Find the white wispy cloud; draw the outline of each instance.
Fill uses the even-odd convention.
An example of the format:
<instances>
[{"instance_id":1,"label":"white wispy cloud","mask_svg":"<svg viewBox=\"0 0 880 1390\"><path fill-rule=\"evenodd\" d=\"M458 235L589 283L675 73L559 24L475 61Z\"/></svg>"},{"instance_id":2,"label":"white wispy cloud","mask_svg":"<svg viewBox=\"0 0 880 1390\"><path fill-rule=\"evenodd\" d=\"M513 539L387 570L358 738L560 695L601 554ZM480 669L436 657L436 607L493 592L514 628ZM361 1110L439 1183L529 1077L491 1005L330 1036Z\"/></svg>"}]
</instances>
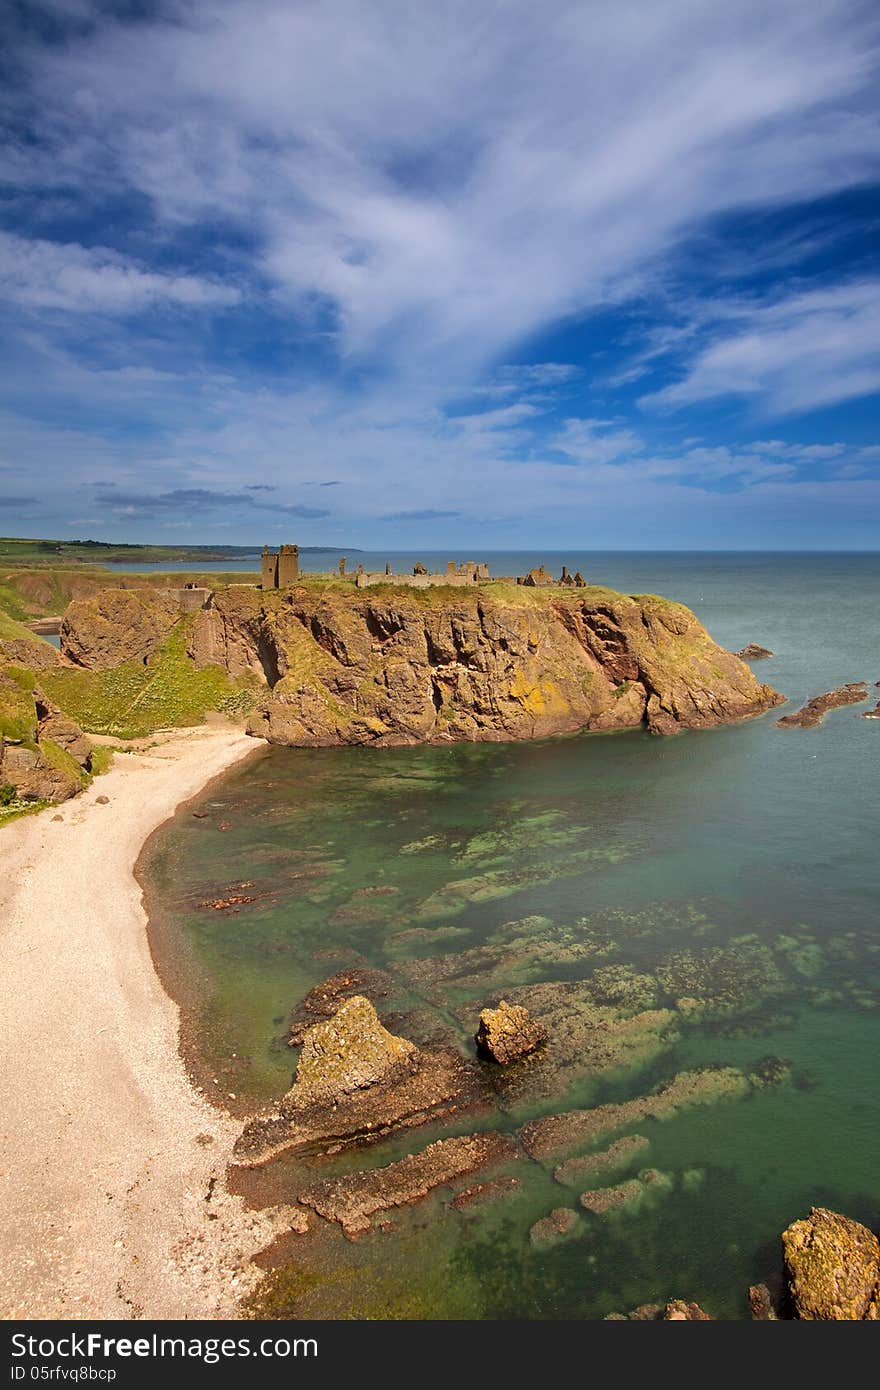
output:
<instances>
[{"instance_id":1,"label":"white wispy cloud","mask_svg":"<svg viewBox=\"0 0 880 1390\"><path fill-rule=\"evenodd\" d=\"M661 7L623 0L536 6L523 0L488 8L447 0L420 14L403 0L334 0L316 7L269 0L202 0L175 5L173 18L129 27L111 24L34 64L33 93L45 113L39 162L52 161L52 177L139 191L166 228L222 218L249 231L259 266L282 297L322 296L336 309L339 348L350 355L380 352L403 369L460 376L557 316L616 298L639 285L682 230L722 210L814 197L855 183L877 166L876 132L862 100L871 72L870 14L853 0L707 6L703 0L669 0Z\"/></svg>"},{"instance_id":2,"label":"white wispy cloud","mask_svg":"<svg viewBox=\"0 0 880 1390\"><path fill-rule=\"evenodd\" d=\"M724 280L742 267L725 263L710 307L667 304L669 263L726 214L782 208L862 186L879 171L874 104L879 21L862 0L743 0L729 7L698 0L561 0L483 5L447 0L416 8L407 0L180 0L133 24L112 18L97 0L44 0L75 21L66 41L43 46L29 37L18 53L23 85L1 99L12 133L0 155L0 176L17 189L23 225L0 240L0 282L16 335L3 363L7 462L41 475L46 496L61 496L105 468L131 496L170 496L180 489L236 496L248 484L275 487L280 505L307 511L315 480L334 479L321 536L403 514L418 523L541 516L564 528L604 507L625 525L676 506L692 520L726 514L753 526L744 495L817 508L850 500L865 516L876 506L871 456L841 444L657 442L591 395L677 360L681 379L645 402L666 410L727 397L782 415L877 389L877 281L797 287L746 303ZM633 300L661 307L629 365L519 361L543 329ZM213 309L265 316L211 358L202 328ZM817 238L778 235L760 265L778 272ZM161 327L130 325L133 314L166 309ZM103 207L124 208L118 240L103 219ZM804 468L837 468L805 490ZM94 515L91 494L67 515ZM94 215L93 238L73 234Z\"/></svg>"},{"instance_id":3,"label":"white wispy cloud","mask_svg":"<svg viewBox=\"0 0 880 1390\"><path fill-rule=\"evenodd\" d=\"M642 405L673 408L722 397L746 397L756 402L767 412L779 416L813 409L876 392L880 387L880 278L795 293L752 309L729 307L724 328L714 341L699 351L681 380L642 399Z\"/></svg>"},{"instance_id":4,"label":"white wispy cloud","mask_svg":"<svg viewBox=\"0 0 880 1390\"><path fill-rule=\"evenodd\" d=\"M139 266L110 249L55 242L0 232L0 298L31 308L117 314L125 314L164 304L191 310L234 304L241 297L236 287L188 274L161 273Z\"/></svg>"}]
</instances>

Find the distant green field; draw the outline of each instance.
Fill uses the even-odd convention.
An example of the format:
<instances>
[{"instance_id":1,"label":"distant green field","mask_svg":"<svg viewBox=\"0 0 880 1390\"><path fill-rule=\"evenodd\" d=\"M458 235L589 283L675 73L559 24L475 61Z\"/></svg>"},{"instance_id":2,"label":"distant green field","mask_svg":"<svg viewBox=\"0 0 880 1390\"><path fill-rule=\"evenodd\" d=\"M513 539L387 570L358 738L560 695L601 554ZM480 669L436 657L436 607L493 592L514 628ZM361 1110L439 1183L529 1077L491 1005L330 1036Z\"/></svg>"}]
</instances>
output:
<instances>
[{"instance_id":1,"label":"distant green field","mask_svg":"<svg viewBox=\"0 0 880 1390\"><path fill-rule=\"evenodd\" d=\"M0 565L52 565L78 563L95 566L103 564L190 563L200 567L218 561L240 560L257 557L260 547L227 545L152 545L136 543L110 543L91 540L61 540L30 538L0 538ZM300 551L304 554L325 550L341 554L337 547L301 546ZM350 546L348 554L360 553Z\"/></svg>"},{"instance_id":2,"label":"distant green field","mask_svg":"<svg viewBox=\"0 0 880 1390\"><path fill-rule=\"evenodd\" d=\"M134 563L191 562L201 565L215 561L246 558L256 553L256 547L220 546L156 546L140 544L119 544L94 541L63 541L47 539L0 538L0 564L25 565L50 565L62 563L83 563L91 565L106 563Z\"/></svg>"}]
</instances>

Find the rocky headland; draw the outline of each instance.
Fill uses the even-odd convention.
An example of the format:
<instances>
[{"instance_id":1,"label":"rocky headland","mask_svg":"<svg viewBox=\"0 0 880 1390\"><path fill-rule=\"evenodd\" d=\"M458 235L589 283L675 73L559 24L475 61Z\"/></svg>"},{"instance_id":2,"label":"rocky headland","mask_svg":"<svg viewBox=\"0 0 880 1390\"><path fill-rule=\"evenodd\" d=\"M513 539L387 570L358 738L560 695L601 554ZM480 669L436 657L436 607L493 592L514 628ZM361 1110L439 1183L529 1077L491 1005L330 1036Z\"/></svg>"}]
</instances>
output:
<instances>
[{"instance_id":1,"label":"rocky headland","mask_svg":"<svg viewBox=\"0 0 880 1390\"><path fill-rule=\"evenodd\" d=\"M589 730L613 730L643 726L662 735L734 721L761 713L782 701L776 691L757 682L743 662L717 645L687 607L653 596L632 597L602 589L540 591L501 583L462 589L403 590L390 585L365 592L331 581L311 581L280 592L236 584L212 591L205 607L183 618L166 595L150 590L110 590L71 602L61 628L62 659L80 668L103 673L123 665L155 663L175 634L184 636L186 659L193 671L220 668L230 681L244 683L252 697L247 731L274 743L313 746L348 744L396 745L429 742L517 740Z\"/></svg>"}]
</instances>

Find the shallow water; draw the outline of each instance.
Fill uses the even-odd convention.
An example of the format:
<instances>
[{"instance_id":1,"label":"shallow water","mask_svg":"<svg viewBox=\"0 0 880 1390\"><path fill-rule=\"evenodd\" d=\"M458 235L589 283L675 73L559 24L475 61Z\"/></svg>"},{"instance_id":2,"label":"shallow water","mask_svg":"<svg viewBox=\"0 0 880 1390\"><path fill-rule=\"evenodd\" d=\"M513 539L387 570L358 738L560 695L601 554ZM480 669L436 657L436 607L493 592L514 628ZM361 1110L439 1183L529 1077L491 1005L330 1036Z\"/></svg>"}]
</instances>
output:
<instances>
[{"instance_id":1,"label":"shallow water","mask_svg":"<svg viewBox=\"0 0 880 1390\"><path fill-rule=\"evenodd\" d=\"M531 1247L528 1228L555 1206L578 1207L579 1186L560 1186L549 1169L522 1159L509 1168L520 1184L493 1204L451 1210L448 1191L395 1216L396 1229L351 1245L327 1230L275 1276L274 1312L361 1316L592 1317L673 1296L695 1298L716 1316L746 1317L745 1288L778 1267L778 1232L817 1202L879 1225L880 933L877 910L875 787L879 724L858 717L863 706L835 711L815 730L776 729L776 714L744 725L662 740L639 733L575 737L532 744L403 749L270 750L225 778L175 819L154 836L146 857L158 958L187 1009L189 1054L207 1088L244 1114L287 1088L296 1056L284 1043L291 1010L311 985L359 961L389 971L393 988L382 1010L418 1042L451 1041L467 1052L481 1006L547 984L542 998L608 1009L616 1027L644 1009L669 1009L666 1026L617 1034L603 1059L575 1033L563 1063L535 1062L502 1079L493 1113L341 1156L333 1170L383 1163L444 1133L491 1126L512 1129L534 1114L641 1095L686 1068L732 1066L751 1074L767 1055L786 1059L784 1079L745 1095L631 1126L651 1142L633 1169L580 1184L603 1187L649 1165L666 1175L637 1206L600 1217L583 1212L574 1238L548 1251ZM631 592L661 592L690 604L720 643L735 648L755 640L778 653L754 669L796 702L849 680L880 678L876 623L880 562L876 556L615 556L571 557L592 579ZM303 1166L287 1158L261 1177L255 1191L267 1201L294 1194ZM255 900L225 910L201 905L233 892Z\"/></svg>"}]
</instances>

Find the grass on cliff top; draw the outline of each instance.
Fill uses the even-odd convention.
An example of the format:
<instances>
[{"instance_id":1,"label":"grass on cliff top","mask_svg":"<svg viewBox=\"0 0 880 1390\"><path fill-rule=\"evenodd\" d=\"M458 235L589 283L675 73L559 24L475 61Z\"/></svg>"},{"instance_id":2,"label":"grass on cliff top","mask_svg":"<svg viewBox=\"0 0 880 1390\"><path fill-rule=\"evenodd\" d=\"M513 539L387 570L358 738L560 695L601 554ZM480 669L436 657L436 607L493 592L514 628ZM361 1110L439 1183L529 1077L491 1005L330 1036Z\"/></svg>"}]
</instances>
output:
<instances>
[{"instance_id":1,"label":"grass on cliff top","mask_svg":"<svg viewBox=\"0 0 880 1390\"><path fill-rule=\"evenodd\" d=\"M197 668L186 654L186 623L181 623L147 665L130 661L106 672L58 667L40 674L40 683L52 699L87 731L128 739L146 736L161 728L194 726L202 722L206 713L215 710L237 717L249 713L259 691L254 681L232 681L221 667Z\"/></svg>"},{"instance_id":2,"label":"grass on cliff top","mask_svg":"<svg viewBox=\"0 0 880 1390\"><path fill-rule=\"evenodd\" d=\"M24 743L27 747L33 746L36 735L36 715L34 701L26 686L21 680L16 678L21 673L6 669L0 676L0 735L12 741Z\"/></svg>"},{"instance_id":3,"label":"grass on cliff top","mask_svg":"<svg viewBox=\"0 0 880 1390\"><path fill-rule=\"evenodd\" d=\"M39 617L62 615L73 598L87 596L107 588L181 588L187 583L196 583L207 588L219 588L234 582L256 584L260 581L258 572L237 574L195 569L190 572L163 572L131 575L122 568L80 564L12 568L0 571L0 617L22 622Z\"/></svg>"},{"instance_id":4,"label":"grass on cliff top","mask_svg":"<svg viewBox=\"0 0 880 1390\"><path fill-rule=\"evenodd\" d=\"M0 603L0 640L26 640L32 642L36 639L34 633L15 618L15 616L4 610Z\"/></svg>"},{"instance_id":5,"label":"grass on cliff top","mask_svg":"<svg viewBox=\"0 0 880 1390\"><path fill-rule=\"evenodd\" d=\"M590 585L579 588L561 588L555 585L539 588L496 580L464 586L440 584L420 588L394 583L393 578L358 590L352 578L321 574L300 575L295 587L316 593L356 598L407 598L426 607L445 605L469 597L478 597L524 607L540 607L560 598L584 598L594 601L630 600L629 596L604 586Z\"/></svg>"}]
</instances>

